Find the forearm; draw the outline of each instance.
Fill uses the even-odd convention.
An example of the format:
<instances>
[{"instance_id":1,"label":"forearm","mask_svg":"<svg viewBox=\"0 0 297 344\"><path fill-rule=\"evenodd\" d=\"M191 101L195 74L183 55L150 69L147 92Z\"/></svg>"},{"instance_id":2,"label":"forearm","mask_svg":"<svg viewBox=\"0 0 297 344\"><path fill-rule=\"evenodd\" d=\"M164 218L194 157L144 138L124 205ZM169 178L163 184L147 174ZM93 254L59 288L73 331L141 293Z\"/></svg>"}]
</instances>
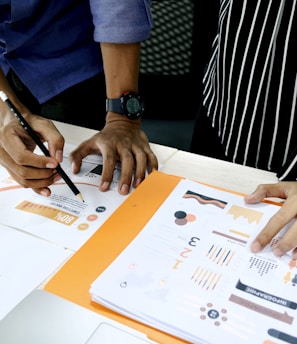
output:
<instances>
[{"instance_id":1,"label":"forearm","mask_svg":"<svg viewBox=\"0 0 297 344\"><path fill-rule=\"evenodd\" d=\"M21 103L11 88L1 68L0 69L0 91L3 91L18 109L22 114L28 113L28 109ZM9 122L11 119L15 119L12 113L7 106L7 105L0 101L0 126L2 126Z\"/></svg>"},{"instance_id":2,"label":"forearm","mask_svg":"<svg viewBox=\"0 0 297 344\"><path fill-rule=\"evenodd\" d=\"M106 85L106 94L107 98L119 98L124 92L129 91L138 92L138 86L139 62L140 45L139 43L123 44L101 43ZM107 120L114 117L117 114L107 113Z\"/></svg>"},{"instance_id":3,"label":"forearm","mask_svg":"<svg viewBox=\"0 0 297 344\"><path fill-rule=\"evenodd\" d=\"M138 81L139 63L140 45L139 43L125 44L101 43L102 54L106 81L106 90L108 98L118 98L126 91L138 91Z\"/></svg>"}]
</instances>

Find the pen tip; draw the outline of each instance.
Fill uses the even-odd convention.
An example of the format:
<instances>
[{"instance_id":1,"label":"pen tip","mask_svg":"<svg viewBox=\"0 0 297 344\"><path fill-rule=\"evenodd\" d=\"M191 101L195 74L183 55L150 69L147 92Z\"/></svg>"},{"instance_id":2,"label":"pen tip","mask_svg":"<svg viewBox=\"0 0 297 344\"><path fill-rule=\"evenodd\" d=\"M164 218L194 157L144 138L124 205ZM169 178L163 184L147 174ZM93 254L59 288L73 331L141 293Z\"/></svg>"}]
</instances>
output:
<instances>
[{"instance_id":1,"label":"pen tip","mask_svg":"<svg viewBox=\"0 0 297 344\"><path fill-rule=\"evenodd\" d=\"M82 193L80 193L76 195L79 199L80 201L84 202L84 200L81 194Z\"/></svg>"}]
</instances>

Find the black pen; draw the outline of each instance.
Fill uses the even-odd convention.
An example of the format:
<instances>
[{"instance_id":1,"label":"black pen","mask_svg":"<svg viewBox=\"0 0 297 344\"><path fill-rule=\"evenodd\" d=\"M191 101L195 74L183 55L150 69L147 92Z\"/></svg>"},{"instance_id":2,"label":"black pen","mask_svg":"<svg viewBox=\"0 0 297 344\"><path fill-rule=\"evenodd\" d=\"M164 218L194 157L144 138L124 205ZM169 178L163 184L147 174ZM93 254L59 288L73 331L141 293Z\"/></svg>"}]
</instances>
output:
<instances>
[{"instance_id":1,"label":"black pen","mask_svg":"<svg viewBox=\"0 0 297 344\"><path fill-rule=\"evenodd\" d=\"M36 133L30 126L21 114L3 91L0 91L0 97L6 104L18 120L19 122L22 126L27 132L44 154L46 156L50 157L50 154L48 150ZM80 192L63 169L62 168L60 164L58 164L56 168L56 169L58 173L64 180L69 187L73 192L80 200L84 202L83 198Z\"/></svg>"}]
</instances>

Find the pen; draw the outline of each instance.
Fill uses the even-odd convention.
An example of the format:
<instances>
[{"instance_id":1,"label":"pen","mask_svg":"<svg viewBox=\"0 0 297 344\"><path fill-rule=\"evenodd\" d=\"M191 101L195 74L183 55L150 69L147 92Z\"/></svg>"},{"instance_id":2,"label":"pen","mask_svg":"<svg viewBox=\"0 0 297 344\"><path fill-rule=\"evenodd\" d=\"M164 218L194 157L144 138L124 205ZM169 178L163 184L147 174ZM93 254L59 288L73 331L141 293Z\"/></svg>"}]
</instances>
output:
<instances>
[{"instance_id":1,"label":"pen","mask_svg":"<svg viewBox=\"0 0 297 344\"><path fill-rule=\"evenodd\" d=\"M21 114L3 91L0 91L0 97L6 104L12 112L22 126L27 132L44 154L46 156L50 157L50 154L48 150L36 133L31 127ZM80 192L63 169L62 168L60 164L58 164L56 168L56 169L58 173L64 180L69 187L73 192L80 200L84 202L83 198Z\"/></svg>"}]
</instances>

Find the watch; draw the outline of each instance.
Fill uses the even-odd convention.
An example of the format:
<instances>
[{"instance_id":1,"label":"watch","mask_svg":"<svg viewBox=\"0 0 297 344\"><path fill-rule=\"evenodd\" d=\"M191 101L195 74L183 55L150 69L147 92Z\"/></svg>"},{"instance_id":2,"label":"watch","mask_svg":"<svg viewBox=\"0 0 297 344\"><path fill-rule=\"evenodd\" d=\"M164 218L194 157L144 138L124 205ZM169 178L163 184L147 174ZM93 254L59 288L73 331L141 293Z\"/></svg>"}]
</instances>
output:
<instances>
[{"instance_id":1,"label":"watch","mask_svg":"<svg viewBox=\"0 0 297 344\"><path fill-rule=\"evenodd\" d=\"M116 99L106 99L106 111L109 112L115 112L126 116L127 118L131 119L135 119L140 118L143 113L145 108L144 104L144 100L142 98L138 93L134 92L125 92L120 98Z\"/></svg>"}]
</instances>

